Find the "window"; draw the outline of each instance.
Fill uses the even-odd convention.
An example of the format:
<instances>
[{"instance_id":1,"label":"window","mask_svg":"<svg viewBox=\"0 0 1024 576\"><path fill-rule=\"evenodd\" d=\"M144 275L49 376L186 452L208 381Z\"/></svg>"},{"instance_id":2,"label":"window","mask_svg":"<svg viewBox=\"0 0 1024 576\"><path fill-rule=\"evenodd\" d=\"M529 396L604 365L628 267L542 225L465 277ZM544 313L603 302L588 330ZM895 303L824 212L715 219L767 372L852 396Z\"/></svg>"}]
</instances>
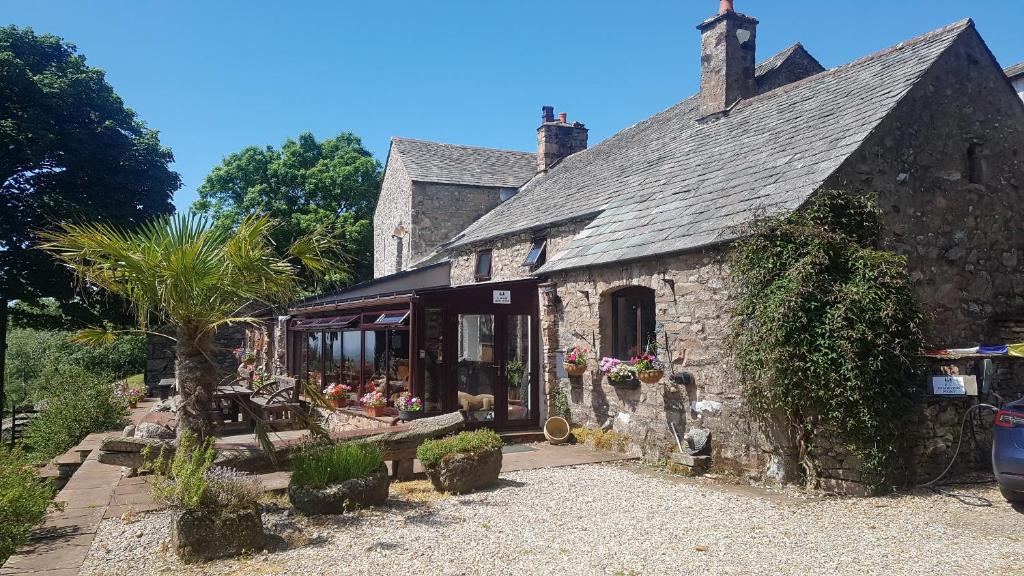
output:
<instances>
[{"instance_id":1,"label":"window","mask_svg":"<svg viewBox=\"0 0 1024 576\"><path fill-rule=\"evenodd\" d=\"M380 315L372 324L376 326L401 325L404 323L409 316L409 311L394 311L392 312L386 312Z\"/></svg>"},{"instance_id":2,"label":"window","mask_svg":"<svg viewBox=\"0 0 1024 576\"><path fill-rule=\"evenodd\" d=\"M475 277L476 281L486 281L491 279L492 269L492 255L491 250L484 250L477 253L475 268Z\"/></svg>"},{"instance_id":3,"label":"window","mask_svg":"<svg viewBox=\"0 0 1024 576\"><path fill-rule=\"evenodd\" d=\"M642 287L630 287L614 292L611 297L612 317L612 346L614 356L622 360L628 360L642 352L655 337L655 305L654 290Z\"/></svg>"},{"instance_id":4,"label":"window","mask_svg":"<svg viewBox=\"0 0 1024 576\"><path fill-rule=\"evenodd\" d=\"M529 252L524 262L523 266L533 268L537 268L545 263L546 249L546 238L538 238L540 239L535 239Z\"/></svg>"}]
</instances>

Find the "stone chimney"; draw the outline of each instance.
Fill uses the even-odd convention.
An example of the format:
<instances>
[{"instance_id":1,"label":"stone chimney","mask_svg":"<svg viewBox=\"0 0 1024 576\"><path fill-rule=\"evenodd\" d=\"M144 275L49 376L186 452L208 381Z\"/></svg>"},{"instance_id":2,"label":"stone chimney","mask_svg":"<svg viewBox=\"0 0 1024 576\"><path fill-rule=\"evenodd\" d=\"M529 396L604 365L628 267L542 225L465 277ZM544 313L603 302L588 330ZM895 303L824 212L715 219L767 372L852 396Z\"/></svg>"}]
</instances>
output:
<instances>
[{"instance_id":1,"label":"stone chimney","mask_svg":"<svg viewBox=\"0 0 1024 576\"><path fill-rule=\"evenodd\" d=\"M539 172L547 171L566 157L587 148L588 130L581 122L568 123L566 112L560 113L557 120L554 115L554 108L550 106L542 106L542 123L538 130L537 167Z\"/></svg>"},{"instance_id":2,"label":"stone chimney","mask_svg":"<svg viewBox=\"0 0 1024 576\"><path fill-rule=\"evenodd\" d=\"M756 33L757 19L735 12L732 0L721 0L719 13L698 26L702 34L701 65L701 116L705 117L723 112L740 100L755 95Z\"/></svg>"}]
</instances>

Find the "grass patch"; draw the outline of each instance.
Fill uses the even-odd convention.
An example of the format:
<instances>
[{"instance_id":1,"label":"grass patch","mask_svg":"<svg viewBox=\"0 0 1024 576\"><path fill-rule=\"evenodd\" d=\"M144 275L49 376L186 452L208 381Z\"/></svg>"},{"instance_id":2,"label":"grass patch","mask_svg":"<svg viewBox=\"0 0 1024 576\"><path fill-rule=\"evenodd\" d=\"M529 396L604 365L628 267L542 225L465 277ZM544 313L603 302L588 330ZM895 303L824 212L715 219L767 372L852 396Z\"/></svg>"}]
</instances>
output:
<instances>
[{"instance_id":1,"label":"grass patch","mask_svg":"<svg viewBox=\"0 0 1024 576\"><path fill-rule=\"evenodd\" d=\"M127 377L124 380L128 387L132 388L137 389L145 390L145 375L140 373L141 374L134 374Z\"/></svg>"},{"instance_id":2,"label":"grass patch","mask_svg":"<svg viewBox=\"0 0 1024 576\"><path fill-rule=\"evenodd\" d=\"M431 483L425 480L417 480L391 484L391 490L396 493L402 496L405 501L416 503L429 503L446 499L451 495L447 493L436 491Z\"/></svg>"},{"instance_id":3,"label":"grass patch","mask_svg":"<svg viewBox=\"0 0 1024 576\"><path fill-rule=\"evenodd\" d=\"M425 468L434 467L443 460L446 456L454 454L469 454L494 449L499 449L503 446L503 442L498 434L488 428L470 432L462 432L454 436L436 440L429 440L421 444L417 450L417 457Z\"/></svg>"},{"instance_id":4,"label":"grass patch","mask_svg":"<svg viewBox=\"0 0 1024 576\"><path fill-rule=\"evenodd\" d=\"M319 489L355 478L367 476L380 469L383 464L381 447L371 444L358 444L347 443L336 445L323 445L306 448L292 457L293 474L290 481L292 485L310 488Z\"/></svg>"}]
</instances>

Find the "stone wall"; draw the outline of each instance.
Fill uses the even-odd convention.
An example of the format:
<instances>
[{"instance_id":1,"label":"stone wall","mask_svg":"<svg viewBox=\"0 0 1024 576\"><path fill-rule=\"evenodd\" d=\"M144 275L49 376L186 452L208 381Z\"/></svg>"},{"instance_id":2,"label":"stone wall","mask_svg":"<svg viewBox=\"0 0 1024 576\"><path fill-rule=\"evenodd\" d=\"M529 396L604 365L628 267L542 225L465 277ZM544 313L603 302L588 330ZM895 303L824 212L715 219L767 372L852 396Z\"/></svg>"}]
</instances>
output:
<instances>
[{"instance_id":1,"label":"stone wall","mask_svg":"<svg viewBox=\"0 0 1024 576\"><path fill-rule=\"evenodd\" d=\"M723 250L718 249L603 267L557 273L551 278L557 297L552 311L545 318L556 318L557 330L541 326L547 340L544 345L562 351L575 344L586 345L596 351L588 373L578 378L558 379L553 370L547 370L546 387L561 386L567 391L574 423L590 427L609 428L631 439L630 451L652 461L666 456L675 446L671 425L681 437L692 427L711 429L714 468L760 480L787 481L796 471L786 448L789 439L774 433L749 415L727 345L731 310L728 273ZM618 289L637 285L654 290L658 340L663 357L672 367L659 384L641 384L639 390L629 391L611 387L597 370L597 357L612 354L610 297ZM672 382L671 373L691 375L687 385ZM558 343L550 342L551 334L557 334Z\"/></svg>"},{"instance_id":2,"label":"stone wall","mask_svg":"<svg viewBox=\"0 0 1024 576\"><path fill-rule=\"evenodd\" d=\"M515 189L418 182L412 184L412 225L409 241L409 262L416 262L430 255L441 244L450 240L495 207L515 193Z\"/></svg>"},{"instance_id":3,"label":"stone wall","mask_svg":"<svg viewBox=\"0 0 1024 576\"><path fill-rule=\"evenodd\" d=\"M409 228L411 224L411 190L412 184L398 154L393 150L389 157L374 217L374 278L381 277L400 271L396 269L398 244L393 234L401 226ZM407 255L403 254L402 269L406 268L409 263ZM403 251L408 247L403 246ZM408 241L407 237L403 243Z\"/></svg>"},{"instance_id":4,"label":"stone wall","mask_svg":"<svg viewBox=\"0 0 1024 576\"><path fill-rule=\"evenodd\" d=\"M558 226L542 231L517 234L497 239L483 246L467 247L452 254L451 281L453 286L475 283L475 266L477 250L485 248L492 250L492 281L507 281L531 277L533 272L523 264L535 238L543 237L547 238L546 254L550 256L556 254L571 241L573 237L587 225L589 221L577 221Z\"/></svg>"},{"instance_id":5,"label":"stone wall","mask_svg":"<svg viewBox=\"0 0 1024 576\"><path fill-rule=\"evenodd\" d=\"M886 248L905 255L924 311L931 313L932 327L928 340L936 347L959 347L994 341L1000 336L996 320L1024 309L1024 208L1024 111L977 36L969 33L956 43L900 104L894 112L825 185L876 194L886 220Z\"/></svg>"}]
</instances>

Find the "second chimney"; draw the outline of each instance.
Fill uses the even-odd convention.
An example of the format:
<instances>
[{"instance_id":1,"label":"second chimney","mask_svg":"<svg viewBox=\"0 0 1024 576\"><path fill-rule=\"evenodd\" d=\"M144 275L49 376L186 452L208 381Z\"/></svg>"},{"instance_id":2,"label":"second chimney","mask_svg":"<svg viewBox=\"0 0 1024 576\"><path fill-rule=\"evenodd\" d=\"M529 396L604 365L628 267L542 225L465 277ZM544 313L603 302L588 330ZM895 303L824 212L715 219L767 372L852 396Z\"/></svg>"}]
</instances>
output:
<instances>
[{"instance_id":1,"label":"second chimney","mask_svg":"<svg viewBox=\"0 0 1024 576\"><path fill-rule=\"evenodd\" d=\"M542 106L542 123L538 130L537 166L538 172L547 171L566 157L587 148L588 130L581 122L568 123L566 112L560 113L556 120L553 106Z\"/></svg>"},{"instance_id":2,"label":"second chimney","mask_svg":"<svg viewBox=\"0 0 1024 576\"><path fill-rule=\"evenodd\" d=\"M701 67L701 116L705 117L723 112L740 100L751 96L755 93L756 35L757 20L734 11L732 0L721 0L719 13L698 26L702 34Z\"/></svg>"}]
</instances>

